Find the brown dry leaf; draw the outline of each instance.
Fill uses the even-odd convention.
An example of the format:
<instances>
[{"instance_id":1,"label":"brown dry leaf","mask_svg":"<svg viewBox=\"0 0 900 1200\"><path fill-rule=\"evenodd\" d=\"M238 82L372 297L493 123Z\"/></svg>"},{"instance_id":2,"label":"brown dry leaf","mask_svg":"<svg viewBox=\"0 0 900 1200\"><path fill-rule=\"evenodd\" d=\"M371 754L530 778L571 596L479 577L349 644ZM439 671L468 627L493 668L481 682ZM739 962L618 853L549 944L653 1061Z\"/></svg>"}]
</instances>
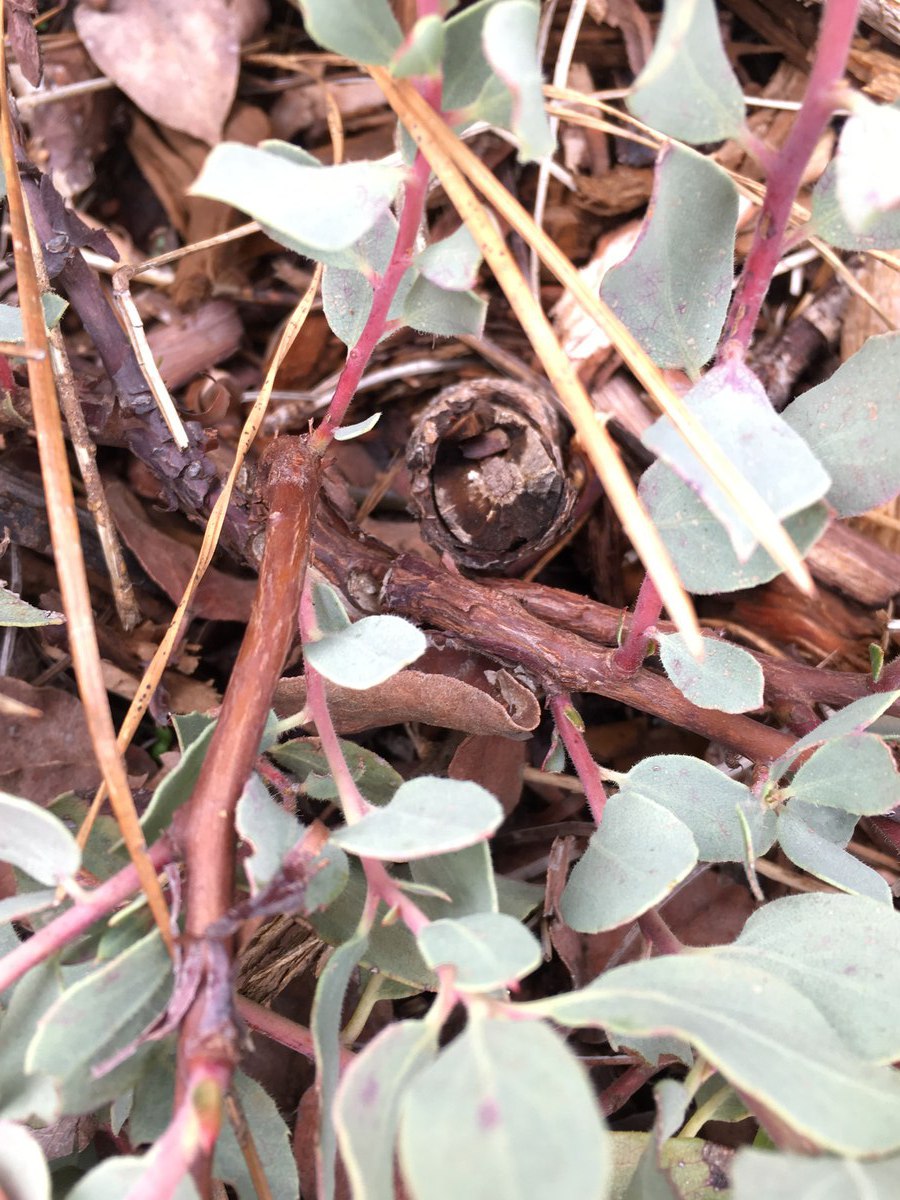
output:
<instances>
[{"instance_id":1,"label":"brown dry leaf","mask_svg":"<svg viewBox=\"0 0 900 1200\"><path fill-rule=\"evenodd\" d=\"M417 665L428 669L404 670L384 683L363 691L356 691L325 683L329 709L337 731L343 734L412 721L467 733L520 738L537 728L540 718L540 705L532 692L505 670L485 670L486 660L451 650L436 650L432 647ZM292 715L304 708L306 696L305 680L300 676L280 680L274 699L274 709L280 717Z\"/></svg>"},{"instance_id":2,"label":"brown dry leaf","mask_svg":"<svg viewBox=\"0 0 900 1200\"><path fill-rule=\"evenodd\" d=\"M56 188L64 198L70 199L88 188L95 179L95 164L109 144L110 122L115 102L115 93L110 90L69 96L65 103L49 103L28 107L28 95L39 90L26 87L23 92L26 102L20 109L31 134L28 154L50 175ZM97 70L81 44L75 43L68 45L50 45L45 54L43 88L58 88L97 77Z\"/></svg>"},{"instance_id":3,"label":"brown dry leaf","mask_svg":"<svg viewBox=\"0 0 900 1200\"><path fill-rule=\"evenodd\" d=\"M602 175L576 175L576 182L579 195L601 216L613 216L630 212L648 203L653 187L653 169L618 164Z\"/></svg>"},{"instance_id":4,"label":"brown dry leaf","mask_svg":"<svg viewBox=\"0 0 900 1200\"><path fill-rule=\"evenodd\" d=\"M454 754L448 769L448 775L451 779L469 781L479 784L494 795L499 801L507 816L515 809L521 797L524 767L526 760L526 747L525 742L497 735L480 735L474 734L465 738Z\"/></svg>"},{"instance_id":5,"label":"brown dry leaf","mask_svg":"<svg viewBox=\"0 0 900 1200\"><path fill-rule=\"evenodd\" d=\"M114 481L107 486L107 495L114 520L123 540L147 573L176 604L180 601L196 561L196 552L186 545L177 541L153 525L139 502L124 484ZM199 587L192 607L195 615L208 619L247 622L255 588L254 581L228 575L211 566Z\"/></svg>"},{"instance_id":6,"label":"brown dry leaf","mask_svg":"<svg viewBox=\"0 0 900 1200\"><path fill-rule=\"evenodd\" d=\"M244 331L236 307L225 300L211 300L190 313L182 315L170 323L156 325L148 334L148 341L166 386L174 391L213 366L231 357L240 346Z\"/></svg>"},{"instance_id":7,"label":"brown dry leaf","mask_svg":"<svg viewBox=\"0 0 900 1200\"><path fill-rule=\"evenodd\" d=\"M629 66L636 77L641 72L651 54L653 43L653 35L648 17L640 8L635 0L588 0L588 10L599 25L604 23L621 31L625 43Z\"/></svg>"},{"instance_id":8,"label":"brown dry leaf","mask_svg":"<svg viewBox=\"0 0 900 1200\"><path fill-rule=\"evenodd\" d=\"M0 743L4 748L0 780L0 790L43 805L66 791L96 788L100 781L100 773L96 764L81 701L76 696L52 687L35 687L21 680L3 677L0 681L0 695L38 711L38 719L6 714L0 709ZM146 764L146 754L138 749L133 757L129 756L129 769L141 770Z\"/></svg>"},{"instance_id":9,"label":"brown dry leaf","mask_svg":"<svg viewBox=\"0 0 900 1200\"><path fill-rule=\"evenodd\" d=\"M154 0L112 0L104 12L82 2L75 12L75 28L95 63L148 116L211 145L218 142L236 91L240 58L238 28L231 5L224 0Z\"/></svg>"}]
</instances>

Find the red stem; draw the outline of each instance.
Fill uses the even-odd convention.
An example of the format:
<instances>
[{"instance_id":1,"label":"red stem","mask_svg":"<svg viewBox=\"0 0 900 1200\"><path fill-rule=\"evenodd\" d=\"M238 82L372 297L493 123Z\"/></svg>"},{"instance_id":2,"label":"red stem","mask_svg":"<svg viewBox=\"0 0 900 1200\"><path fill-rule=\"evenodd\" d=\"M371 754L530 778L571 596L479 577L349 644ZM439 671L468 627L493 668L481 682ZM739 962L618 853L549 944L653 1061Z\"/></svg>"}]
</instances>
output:
<instances>
[{"instance_id":1,"label":"red stem","mask_svg":"<svg viewBox=\"0 0 900 1200\"><path fill-rule=\"evenodd\" d=\"M624 642L613 654L613 664L625 675L632 676L640 669L647 653L652 631L660 620L663 606L662 599L649 573L645 573Z\"/></svg>"},{"instance_id":2,"label":"red stem","mask_svg":"<svg viewBox=\"0 0 900 1200\"><path fill-rule=\"evenodd\" d=\"M551 698L550 705L556 726L563 743L585 792L585 796L593 818L596 824L600 825L607 798L598 767L593 758L581 732L571 721L566 710L572 708L572 701L568 693L560 693Z\"/></svg>"},{"instance_id":3,"label":"red stem","mask_svg":"<svg viewBox=\"0 0 900 1200\"><path fill-rule=\"evenodd\" d=\"M184 1097L178 1105L170 1123L148 1156L149 1166L137 1184L127 1192L125 1200L170 1200L199 1157L208 1157L212 1154L220 1129L221 1100L230 1085L230 1073L217 1063L205 1061L193 1065L186 1085Z\"/></svg>"},{"instance_id":4,"label":"red stem","mask_svg":"<svg viewBox=\"0 0 900 1200\"><path fill-rule=\"evenodd\" d=\"M667 955L680 953L685 949L684 945L673 933L656 908L651 908L638 918L638 925L643 936L658 953Z\"/></svg>"},{"instance_id":5,"label":"red stem","mask_svg":"<svg viewBox=\"0 0 900 1200\"><path fill-rule=\"evenodd\" d=\"M83 934L92 924L130 898L141 889L135 865L128 865L87 895L85 899L39 930L0 960L0 993L16 982L30 970ZM176 858L175 849L164 835L147 852L153 867L158 871Z\"/></svg>"},{"instance_id":6,"label":"red stem","mask_svg":"<svg viewBox=\"0 0 900 1200\"><path fill-rule=\"evenodd\" d=\"M423 220L430 170L427 160L420 151L416 154L406 186L396 239L387 268L374 287L370 311L360 338L350 350L325 418L312 436L311 445L320 452L324 451L343 422L363 374L385 330L389 311L398 287L414 256L416 239ZM434 106L439 103L441 86L440 80L422 80L420 89L424 97Z\"/></svg>"},{"instance_id":7,"label":"red stem","mask_svg":"<svg viewBox=\"0 0 900 1200\"><path fill-rule=\"evenodd\" d=\"M250 1028L266 1037L312 1061L315 1061L315 1048L312 1034L308 1029L273 1011L238 994L236 1001L237 1012ZM343 1067L347 1065L355 1058L351 1050L342 1047L340 1052Z\"/></svg>"},{"instance_id":8,"label":"red stem","mask_svg":"<svg viewBox=\"0 0 900 1200\"><path fill-rule=\"evenodd\" d=\"M784 236L803 174L819 139L834 111L836 87L842 80L857 19L860 0L826 0L815 57L803 102L791 131L768 176L765 197L752 244L732 300L719 357L742 357L749 346L763 301L782 250Z\"/></svg>"},{"instance_id":9,"label":"red stem","mask_svg":"<svg viewBox=\"0 0 900 1200\"><path fill-rule=\"evenodd\" d=\"M322 749L332 774L347 824L353 824L363 818L372 808L359 791L344 757L329 710L322 676L307 661L305 668L307 710L315 725ZM373 921L379 902L383 902L390 908L396 908L407 927L416 935L430 920L397 884L380 860L360 856L368 887L367 914ZM316 626L310 588L306 585L300 603L300 626L303 642L307 643Z\"/></svg>"}]
</instances>

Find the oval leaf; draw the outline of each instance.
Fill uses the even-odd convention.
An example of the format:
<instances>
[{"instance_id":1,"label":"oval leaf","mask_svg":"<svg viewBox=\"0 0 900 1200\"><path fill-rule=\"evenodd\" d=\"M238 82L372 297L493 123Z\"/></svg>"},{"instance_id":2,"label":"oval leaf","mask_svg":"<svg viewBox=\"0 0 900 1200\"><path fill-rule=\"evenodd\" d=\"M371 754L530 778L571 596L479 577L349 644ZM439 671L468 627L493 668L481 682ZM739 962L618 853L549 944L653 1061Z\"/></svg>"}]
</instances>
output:
<instances>
[{"instance_id":1,"label":"oval leaf","mask_svg":"<svg viewBox=\"0 0 900 1200\"><path fill-rule=\"evenodd\" d=\"M657 461L642 476L639 491L687 590L699 594L712 594L745 589L770 580L780 573L780 568L763 548L757 549L746 562L739 562L726 529L690 488L662 463ZM804 555L826 530L829 518L827 505L818 503L787 519L783 527Z\"/></svg>"},{"instance_id":2,"label":"oval leaf","mask_svg":"<svg viewBox=\"0 0 900 1200\"><path fill-rule=\"evenodd\" d=\"M808 748L849 734L862 732L887 710L900 696L900 689L864 697L852 702L836 712L796 742L787 753L773 763L770 770L770 779L776 780L787 771L799 754Z\"/></svg>"},{"instance_id":3,"label":"oval leaf","mask_svg":"<svg viewBox=\"0 0 900 1200\"><path fill-rule=\"evenodd\" d=\"M472 292L447 290L436 286L427 279L421 276L414 281L405 298L402 313L402 321L417 332L433 334L439 336L458 336L463 335L480 336L483 331L487 309L486 302Z\"/></svg>"},{"instance_id":4,"label":"oval leaf","mask_svg":"<svg viewBox=\"0 0 900 1200\"><path fill-rule=\"evenodd\" d=\"M392 863L405 863L414 858L424 858L469 846L490 836L503 820L503 809L485 788L464 780L440 779L432 775L423 775L398 787L393 800L382 809L368 813L362 820L338 830L330 839L345 850L369 858L380 858Z\"/></svg>"},{"instance_id":5,"label":"oval leaf","mask_svg":"<svg viewBox=\"0 0 900 1200\"><path fill-rule=\"evenodd\" d=\"M51 1182L49 1169L40 1145L29 1130L10 1121L0 1120L0 1193L8 1200L51 1200Z\"/></svg>"},{"instance_id":6,"label":"oval leaf","mask_svg":"<svg viewBox=\"0 0 900 1200\"><path fill-rule=\"evenodd\" d=\"M713 950L645 960L611 970L580 991L529 1004L527 1008L570 1027L598 1026L619 1035L673 1034L689 1039L735 1088L764 1104L789 1125L825 1149L852 1155L885 1154L900 1147L900 1077L892 1070L860 1063L806 996L771 974Z\"/></svg>"},{"instance_id":7,"label":"oval leaf","mask_svg":"<svg viewBox=\"0 0 900 1200\"><path fill-rule=\"evenodd\" d=\"M31 802L0 792L0 860L18 868L37 881L46 885L54 885L73 877L81 864L81 852L73 836L59 819Z\"/></svg>"},{"instance_id":8,"label":"oval leaf","mask_svg":"<svg viewBox=\"0 0 900 1200\"><path fill-rule=\"evenodd\" d=\"M803 439L775 412L755 374L740 362L730 361L713 368L685 397L686 406L713 438L736 471L754 485L763 501L779 519L786 518L808 507L827 493L832 480ZM758 546L757 537L738 510L667 417L662 417L643 436L641 440L689 485L727 530L737 558L744 563Z\"/></svg>"},{"instance_id":9,"label":"oval leaf","mask_svg":"<svg viewBox=\"0 0 900 1200\"><path fill-rule=\"evenodd\" d=\"M586 1074L558 1036L542 1023L471 1019L468 1027L410 1086L401 1104L400 1167L416 1200L488 1200L500 1196L514 1196L518 1200L546 1200L550 1197L578 1197L582 1200L603 1200L611 1174L608 1137Z\"/></svg>"},{"instance_id":10,"label":"oval leaf","mask_svg":"<svg viewBox=\"0 0 900 1200\"><path fill-rule=\"evenodd\" d=\"M762 668L752 655L739 647L710 638L704 638L704 660L698 663L688 648L682 634L658 635L659 651L663 666L671 681L690 701L698 706L733 713L750 711L762 707L764 682Z\"/></svg>"},{"instance_id":11,"label":"oval leaf","mask_svg":"<svg viewBox=\"0 0 900 1200\"><path fill-rule=\"evenodd\" d=\"M386 681L425 652L427 644L424 634L409 622L392 615L377 615L363 618L339 632L328 635L304 646L304 656L311 666L332 683L354 690L364 690Z\"/></svg>"},{"instance_id":12,"label":"oval leaf","mask_svg":"<svg viewBox=\"0 0 900 1200\"><path fill-rule=\"evenodd\" d=\"M332 840L350 853L390 861L407 861L457 850L486 838L502 823L503 811L497 800L483 788L474 783L424 776L404 783L385 807L369 813L356 823L336 831Z\"/></svg>"},{"instance_id":13,"label":"oval leaf","mask_svg":"<svg viewBox=\"0 0 900 1200\"><path fill-rule=\"evenodd\" d=\"M317 168L305 166L264 149L225 141L211 151L189 193L219 200L245 211L274 233L326 251L346 248L361 238L387 210L403 179L403 169L376 162L357 162Z\"/></svg>"},{"instance_id":14,"label":"oval leaf","mask_svg":"<svg viewBox=\"0 0 900 1200\"><path fill-rule=\"evenodd\" d=\"M819 893L789 896L769 903L751 915L733 946L720 952L738 952L759 967L780 977L808 997L822 1012L848 1045L866 1061L887 1064L900 1058L900 915L888 906L865 897Z\"/></svg>"},{"instance_id":15,"label":"oval leaf","mask_svg":"<svg viewBox=\"0 0 900 1200\"><path fill-rule=\"evenodd\" d=\"M606 272L600 294L660 367L682 367L694 377L714 352L725 319L732 286L735 231L738 212L737 188L718 165L689 149L670 144L661 151L657 163L651 207L632 252L625 261Z\"/></svg>"},{"instance_id":16,"label":"oval leaf","mask_svg":"<svg viewBox=\"0 0 900 1200\"><path fill-rule=\"evenodd\" d=\"M851 114L842 129L835 158L836 186L841 210L851 230L864 233L873 227L885 214L895 212L900 204L900 170L897 165L900 154L900 110L894 105L874 103L858 93L853 99Z\"/></svg>"},{"instance_id":17,"label":"oval leaf","mask_svg":"<svg viewBox=\"0 0 900 1200\"><path fill-rule=\"evenodd\" d=\"M826 168L815 187L812 198L812 224L811 231L838 249L855 250L879 250L890 251L900 245L900 209L873 215L866 225L865 231L853 230L841 208L838 196L836 164L832 161Z\"/></svg>"},{"instance_id":18,"label":"oval leaf","mask_svg":"<svg viewBox=\"0 0 900 1200\"><path fill-rule=\"evenodd\" d=\"M345 997L350 980L366 949L367 937L357 933L337 948L325 964L317 983L310 1021L310 1029L314 1040L316 1064L316 1084L319 1096L320 1123L317 1160L320 1200L333 1200L335 1184L335 1163L337 1143L333 1119L333 1100L338 1082L340 1067L340 1030Z\"/></svg>"},{"instance_id":19,"label":"oval leaf","mask_svg":"<svg viewBox=\"0 0 900 1200\"><path fill-rule=\"evenodd\" d=\"M319 45L360 63L386 65L403 43L403 35L387 0L365 0L364 5L355 0L294 0L302 12L307 32Z\"/></svg>"},{"instance_id":20,"label":"oval leaf","mask_svg":"<svg viewBox=\"0 0 900 1200\"><path fill-rule=\"evenodd\" d=\"M637 794L624 795L620 792L607 802L600 827L593 835L585 853L575 866L561 898L560 911L565 923L580 932L595 933L615 928L632 920L663 899L695 867L698 857L697 846L690 832L678 818L651 800Z\"/></svg>"},{"instance_id":21,"label":"oval leaf","mask_svg":"<svg viewBox=\"0 0 900 1200\"><path fill-rule=\"evenodd\" d=\"M60 1092L63 1113L88 1113L130 1087L139 1073L149 1044L142 1045L129 1059L96 1079L91 1069L128 1047L164 1009L172 986L171 962L157 930L67 989L43 1015L25 1058L27 1072L43 1072L54 1079Z\"/></svg>"},{"instance_id":22,"label":"oval leaf","mask_svg":"<svg viewBox=\"0 0 900 1200\"><path fill-rule=\"evenodd\" d=\"M790 794L811 804L830 806L861 815L885 813L900 804L900 782L893 755L883 741L871 734L850 734L828 742L815 752L800 768L790 784Z\"/></svg>"},{"instance_id":23,"label":"oval leaf","mask_svg":"<svg viewBox=\"0 0 900 1200\"><path fill-rule=\"evenodd\" d=\"M887 905L892 903L891 891L885 880L875 871L841 848L840 844L821 832L817 820L820 814L839 814L835 809L815 809L799 800L794 800L778 815L777 836L782 850L795 865L827 883L846 892L867 897ZM842 842L848 840L855 820L849 817L850 831Z\"/></svg>"},{"instance_id":24,"label":"oval leaf","mask_svg":"<svg viewBox=\"0 0 900 1200\"><path fill-rule=\"evenodd\" d=\"M264 1165L271 1200L297 1200L299 1193L297 1165L291 1147L290 1132L274 1101L257 1081L238 1070L231 1084L260 1162ZM232 1185L239 1200L258 1200L258 1192L242 1147L239 1143L231 1122L226 1122L216 1144L213 1165L213 1176Z\"/></svg>"},{"instance_id":25,"label":"oval leaf","mask_svg":"<svg viewBox=\"0 0 900 1200\"><path fill-rule=\"evenodd\" d=\"M439 288L454 291L469 291L477 281L481 257L481 250L466 226L462 225L453 234L427 247L417 255L414 265L423 277Z\"/></svg>"},{"instance_id":26,"label":"oval leaf","mask_svg":"<svg viewBox=\"0 0 900 1200\"><path fill-rule=\"evenodd\" d=\"M435 1032L421 1021L402 1021L381 1031L354 1060L342 1076L335 1099L334 1114L342 1158L349 1176L355 1200L394 1200L394 1162L400 1103L407 1085L435 1058Z\"/></svg>"},{"instance_id":27,"label":"oval leaf","mask_svg":"<svg viewBox=\"0 0 900 1200\"><path fill-rule=\"evenodd\" d=\"M122 1200L146 1180L147 1175L152 1169L152 1151L151 1154L139 1157L126 1155L108 1158L94 1167L76 1183L74 1187L67 1193L66 1200ZM201 1200L189 1173L181 1179L170 1195L172 1200Z\"/></svg>"},{"instance_id":28,"label":"oval leaf","mask_svg":"<svg viewBox=\"0 0 900 1200\"><path fill-rule=\"evenodd\" d=\"M774 842L776 818L774 812L753 796L748 788L703 760L684 755L665 755L645 758L625 776L619 793L629 799L638 796L651 800L674 814L691 832L702 861L744 861L746 853L741 813L749 829L755 858L765 854Z\"/></svg>"},{"instance_id":29,"label":"oval leaf","mask_svg":"<svg viewBox=\"0 0 900 1200\"><path fill-rule=\"evenodd\" d=\"M533 161L552 154L555 142L545 110L541 69L537 48L540 7L532 0L502 0L490 7L483 25L482 40L485 56L499 79L506 85L512 97L511 131L519 138L519 161Z\"/></svg>"},{"instance_id":30,"label":"oval leaf","mask_svg":"<svg viewBox=\"0 0 900 1200\"><path fill-rule=\"evenodd\" d=\"M390 65L392 74L400 78L420 76L434 76L439 74L441 58L444 47L444 22L439 16L432 14L418 19L401 47L395 54Z\"/></svg>"},{"instance_id":31,"label":"oval leaf","mask_svg":"<svg viewBox=\"0 0 900 1200\"><path fill-rule=\"evenodd\" d=\"M785 410L784 419L810 446L833 480L826 498L842 517L857 515L892 499L900 490L900 411L894 382L900 371L900 333L890 333L869 338L860 350L839 367L826 381L804 393Z\"/></svg>"},{"instance_id":32,"label":"oval leaf","mask_svg":"<svg viewBox=\"0 0 900 1200\"><path fill-rule=\"evenodd\" d=\"M542 954L540 944L531 932L513 918L501 913L478 913L466 917L433 921L419 932L418 943L425 960L432 969L449 965L455 968L454 986L465 991L484 992L507 986L529 974L540 965Z\"/></svg>"},{"instance_id":33,"label":"oval leaf","mask_svg":"<svg viewBox=\"0 0 900 1200\"><path fill-rule=\"evenodd\" d=\"M742 129L745 111L741 86L735 76L722 45L716 7L712 0L665 0L663 17L652 55L636 81L627 105L633 114L661 132L690 143L700 144L718 141L738 134Z\"/></svg>"},{"instance_id":34,"label":"oval leaf","mask_svg":"<svg viewBox=\"0 0 900 1200\"><path fill-rule=\"evenodd\" d=\"M738 1151L731 1169L733 1200L757 1200L764 1195L767 1200L797 1200L814 1197L818 1200L893 1200L900 1192L900 1159L878 1162L857 1162L828 1157L812 1158L805 1155L768 1152L743 1146Z\"/></svg>"}]
</instances>

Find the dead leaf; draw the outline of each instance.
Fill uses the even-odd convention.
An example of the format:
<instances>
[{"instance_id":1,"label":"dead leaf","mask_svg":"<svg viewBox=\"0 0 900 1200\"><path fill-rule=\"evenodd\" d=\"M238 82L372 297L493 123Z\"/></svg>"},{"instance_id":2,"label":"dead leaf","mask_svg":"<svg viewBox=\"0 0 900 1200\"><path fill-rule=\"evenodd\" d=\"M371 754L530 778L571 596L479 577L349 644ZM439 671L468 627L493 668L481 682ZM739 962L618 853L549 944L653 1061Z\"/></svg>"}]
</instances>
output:
<instances>
[{"instance_id":1,"label":"dead leaf","mask_svg":"<svg viewBox=\"0 0 900 1200\"><path fill-rule=\"evenodd\" d=\"M212 300L169 323L156 325L148 334L148 341L166 386L174 391L211 367L232 356L240 346L244 331L235 306L225 300Z\"/></svg>"},{"instance_id":2,"label":"dead leaf","mask_svg":"<svg viewBox=\"0 0 900 1200\"><path fill-rule=\"evenodd\" d=\"M0 743L4 748L0 777L0 790L43 805L66 791L95 788L100 783L100 774L95 761L81 702L78 697L53 687L35 687L21 680L3 677L0 681L0 695L29 706L40 713L38 720L0 713ZM129 769L146 773L147 762L152 762L142 749L135 747L128 754Z\"/></svg>"},{"instance_id":3,"label":"dead leaf","mask_svg":"<svg viewBox=\"0 0 900 1200\"><path fill-rule=\"evenodd\" d=\"M175 604L180 600L196 561L196 552L189 546L177 541L153 525L140 503L125 485L114 481L107 486L107 495L116 525L124 542L135 555L146 572ZM192 608L194 614L208 619L247 622L255 589L255 582L226 574L211 566L198 588Z\"/></svg>"},{"instance_id":4,"label":"dead leaf","mask_svg":"<svg viewBox=\"0 0 900 1200\"><path fill-rule=\"evenodd\" d=\"M442 728L483 735L492 734L516 738L523 737L537 727L540 719L540 706L534 694L505 670L485 672L483 660L451 650L431 650L418 665L433 668L435 673L419 670L404 670L384 683L364 691L355 691L326 683L329 709L337 730L344 734L387 725L415 721ZM274 707L279 717L298 713L305 706L306 692L305 681L301 676L281 679L275 693ZM446 672L456 671L456 675L438 672L442 661ZM454 656L467 659L465 663L453 662Z\"/></svg>"},{"instance_id":5,"label":"dead leaf","mask_svg":"<svg viewBox=\"0 0 900 1200\"><path fill-rule=\"evenodd\" d=\"M82 2L75 11L75 28L98 67L149 117L211 145L218 142L236 92L240 58L238 28L232 8L225 0L154 0L112 0L103 12Z\"/></svg>"},{"instance_id":6,"label":"dead leaf","mask_svg":"<svg viewBox=\"0 0 900 1200\"><path fill-rule=\"evenodd\" d=\"M505 813L509 815L518 804L521 797L526 748L524 742L501 736L473 734L466 737L457 749L448 768L449 778L477 783L493 794L499 801Z\"/></svg>"}]
</instances>

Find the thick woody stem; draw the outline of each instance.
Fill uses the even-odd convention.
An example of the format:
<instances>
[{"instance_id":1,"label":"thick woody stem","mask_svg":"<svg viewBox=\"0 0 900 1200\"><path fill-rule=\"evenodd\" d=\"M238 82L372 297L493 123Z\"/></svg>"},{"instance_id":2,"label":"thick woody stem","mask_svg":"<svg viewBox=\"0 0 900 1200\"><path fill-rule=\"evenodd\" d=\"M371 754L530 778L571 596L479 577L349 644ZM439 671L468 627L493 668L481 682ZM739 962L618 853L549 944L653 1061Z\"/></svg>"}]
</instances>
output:
<instances>
[{"instance_id":1,"label":"thick woody stem","mask_svg":"<svg viewBox=\"0 0 900 1200\"><path fill-rule=\"evenodd\" d=\"M224 915L232 902L235 867L234 819L237 802L254 767L272 698L295 632L299 602L305 576L320 473L320 460L303 438L281 438L270 447L261 466L262 496L268 510L265 547L252 612L210 745L189 806L185 844L187 872L186 933L196 947L201 944L210 926ZM186 1097L189 1082L201 1068L222 1083L214 1092L221 1104L238 1056L230 995L221 995L229 983L207 965L196 996L182 1026L179 1048L179 1103ZM191 1166L201 1195L211 1192L210 1155L202 1146Z\"/></svg>"}]
</instances>

